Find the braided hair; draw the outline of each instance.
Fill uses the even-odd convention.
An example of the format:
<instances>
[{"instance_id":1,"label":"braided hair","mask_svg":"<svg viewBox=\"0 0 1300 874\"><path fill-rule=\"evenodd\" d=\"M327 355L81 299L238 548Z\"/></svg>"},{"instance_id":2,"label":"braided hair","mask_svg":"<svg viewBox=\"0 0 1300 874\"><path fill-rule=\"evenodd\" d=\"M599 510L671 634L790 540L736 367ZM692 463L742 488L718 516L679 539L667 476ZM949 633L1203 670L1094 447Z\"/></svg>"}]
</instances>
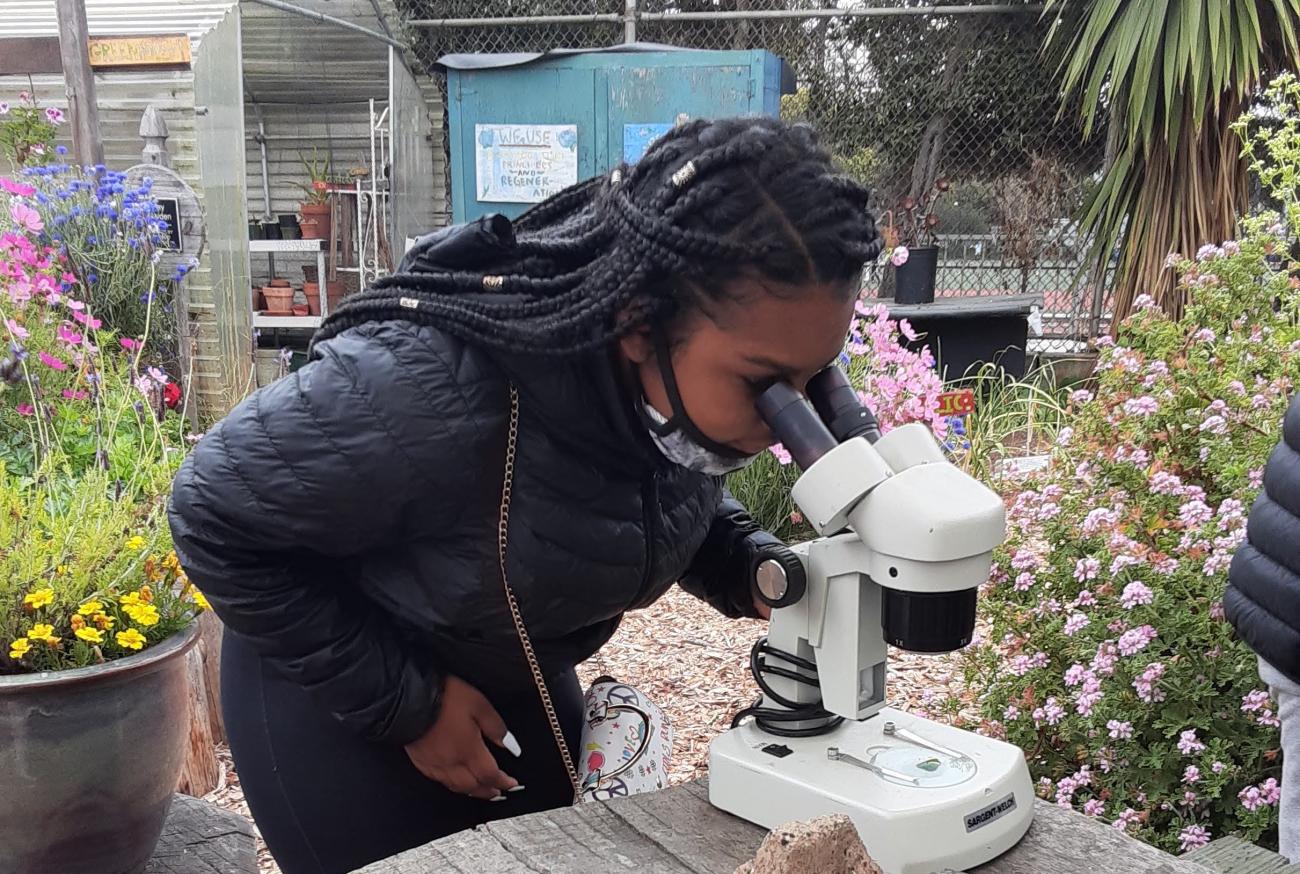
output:
<instances>
[{"instance_id":1,"label":"braided hair","mask_svg":"<svg viewBox=\"0 0 1300 874\"><path fill-rule=\"evenodd\" d=\"M793 286L852 282L879 252L880 240L867 206L868 190L836 172L809 127L763 118L689 122L666 135L636 164L569 188L523 214L514 222L514 238L487 271L449 268L392 274L345 302L328 317L313 340L313 345L365 322L398 319L433 325L478 346L544 355L571 355L603 347L650 322L661 323L726 296L728 282L745 276Z\"/></svg>"}]
</instances>

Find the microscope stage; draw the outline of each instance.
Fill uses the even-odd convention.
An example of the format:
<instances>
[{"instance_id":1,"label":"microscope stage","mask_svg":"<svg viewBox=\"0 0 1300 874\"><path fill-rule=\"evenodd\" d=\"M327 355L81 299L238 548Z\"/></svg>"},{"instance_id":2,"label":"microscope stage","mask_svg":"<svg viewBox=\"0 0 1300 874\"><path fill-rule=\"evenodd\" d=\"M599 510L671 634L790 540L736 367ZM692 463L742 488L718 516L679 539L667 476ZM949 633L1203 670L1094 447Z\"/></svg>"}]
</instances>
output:
<instances>
[{"instance_id":1,"label":"microscope stage","mask_svg":"<svg viewBox=\"0 0 1300 874\"><path fill-rule=\"evenodd\" d=\"M947 869L963 871L993 859L1019 842L1033 819L1034 792L1022 751L1012 745L887 708L863 722L846 721L829 733L809 738L787 738L766 733L750 721L717 737L710 745L709 799L714 806L767 828L834 813L847 814L854 822L869 854L887 874L926 874Z\"/></svg>"}]
</instances>

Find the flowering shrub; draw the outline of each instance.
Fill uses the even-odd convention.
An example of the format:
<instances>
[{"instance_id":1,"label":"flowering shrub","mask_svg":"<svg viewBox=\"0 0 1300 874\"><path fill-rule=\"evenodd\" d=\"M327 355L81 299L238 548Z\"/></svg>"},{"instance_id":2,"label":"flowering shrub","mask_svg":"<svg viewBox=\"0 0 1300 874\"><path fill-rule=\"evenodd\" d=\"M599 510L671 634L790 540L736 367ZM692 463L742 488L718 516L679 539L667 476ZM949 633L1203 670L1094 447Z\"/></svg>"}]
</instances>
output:
<instances>
[{"instance_id":1,"label":"flowering shrub","mask_svg":"<svg viewBox=\"0 0 1300 874\"><path fill-rule=\"evenodd\" d=\"M56 148L54 144L57 128L65 120L62 111L53 107L41 108L31 92L20 92L16 105L0 100L0 150L15 168L45 163L56 155Z\"/></svg>"},{"instance_id":2,"label":"flowering shrub","mask_svg":"<svg viewBox=\"0 0 1300 874\"><path fill-rule=\"evenodd\" d=\"M1245 514L1260 488L1263 464L1280 435L1280 422L1300 368L1300 299L1286 273L1273 271L1285 229L1274 216L1247 220L1245 238L1203 248L1194 259L1171 258L1192 301L1181 321L1171 321L1146 297L1112 340L1102 340L1095 388L1073 392L1070 425L1060 431L1050 466L1010 502L1008 541L998 553L983 605L991 633L967 652L967 690L978 698L982 730L1024 747L1042 794L1171 851L1187 850L1230 832L1267 841L1276 827L1279 767L1276 709L1257 677L1255 655L1234 638L1221 604L1230 557L1245 535Z\"/></svg>"},{"instance_id":3,"label":"flowering shrub","mask_svg":"<svg viewBox=\"0 0 1300 874\"><path fill-rule=\"evenodd\" d=\"M151 334L156 355L171 357L175 322L171 306L173 288L194 266L193 262L182 265L168 275L158 276L159 246L163 241L167 223L151 193L153 181L147 178L138 184L130 184L124 174L107 170L102 166L81 169L60 162L26 169L20 181L0 182L0 186L12 197L11 218L42 242L61 251L68 271L84 290L85 301L107 325L124 336L138 338Z\"/></svg>"},{"instance_id":4,"label":"flowering shrub","mask_svg":"<svg viewBox=\"0 0 1300 874\"><path fill-rule=\"evenodd\" d=\"M183 445L183 419L170 411L179 399L177 387L163 371L151 365L150 304L145 307L144 335L119 337L105 325L66 253L51 245L45 218L31 203L35 191L24 182L0 181L0 319L0 575L0 674L76 667L126 655L161 640L185 625L204 603L182 574L171 550L163 503ZM105 285L122 281L111 274L121 263L106 258ZM92 242L86 250L90 258L99 255Z\"/></svg>"}]
</instances>

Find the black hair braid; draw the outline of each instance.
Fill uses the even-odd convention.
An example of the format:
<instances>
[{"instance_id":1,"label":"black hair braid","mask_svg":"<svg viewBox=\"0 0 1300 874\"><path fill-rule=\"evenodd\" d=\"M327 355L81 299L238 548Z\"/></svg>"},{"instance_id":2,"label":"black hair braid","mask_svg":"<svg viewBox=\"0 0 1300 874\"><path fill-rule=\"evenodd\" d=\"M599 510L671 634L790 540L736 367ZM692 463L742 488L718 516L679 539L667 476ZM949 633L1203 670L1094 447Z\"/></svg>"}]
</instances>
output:
<instances>
[{"instance_id":1,"label":"black hair braid","mask_svg":"<svg viewBox=\"0 0 1300 874\"><path fill-rule=\"evenodd\" d=\"M669 320L693 306L728 295L730 282L749 275L792 285L843 284L852 290L864 264L878 255L880 242L863 187L836 172L810 129L767 118L687 122L668 133L636 164L574 186L527 211L514 222L515 242L488 271L446 270L391 275L345 301L324 322L312 346L366 322L400 319L434 326L474 344L532 354L567 355L598 349L650 322Z\"/></svg>"}]
</instances>

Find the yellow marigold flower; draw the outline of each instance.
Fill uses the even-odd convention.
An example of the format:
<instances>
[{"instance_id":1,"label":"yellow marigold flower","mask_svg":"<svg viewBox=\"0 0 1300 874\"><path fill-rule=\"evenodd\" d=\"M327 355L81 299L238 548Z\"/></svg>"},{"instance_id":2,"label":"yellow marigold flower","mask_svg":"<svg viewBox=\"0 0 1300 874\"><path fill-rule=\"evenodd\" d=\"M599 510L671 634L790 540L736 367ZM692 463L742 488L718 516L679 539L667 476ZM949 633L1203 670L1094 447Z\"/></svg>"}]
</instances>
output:
<instances>
[{"instance_id":1,"label":"yellow marigold flower","mask_svg":"<svg viewBox=\"0 0 1300 874\"><path fill-rule=\"evenodd\" d=\"M103 606L99 600L91 600L81 605L77 613L82 616L91 616L94 614L102 612Z\"/></svg>"},{"instance_id":2,"label":"yellow marigold flower","mask_svg":"<svg viewBox=\"0 0 1300 874\"><path fill-rule=\"evenodd\" d=\"M121 596L120 603L123 608L136 606L142 603L141 597L138 592L134 592Z\"/></svg>"},{"instance_id":3,"label":"yellow marigold flower","mask_svg":"<svg viewBox=\"0 0 1300 874\"><path fill-rule=\"evenodd\" d=\"M52 625L48 624L36 624L27 632L27 637L30 641L43 642L49 645L54 645L58 643L59 639L54 633L54 629Z\"/></svg>"},{"instance_id":4,"label":"yellow marigold flower","mask_svg":"<svg viewBox=\"0 0 1300 874\"><path fill-rule=\"evenodd\" d=\"M54 589L46 588L34 591L25 596L23 600L23 606L32 609L38 609L52 603L54 596Z\"/></svg>"},{"instance_id":5,"label":"yellow marigold flower","mask_svg":"<svg viewBox=\"0 0 1300 874\"><path fill-rule=\"evenodd\" d=\"M103 634L101 631L87 627L79 628L75 633L75 637L93 644L98 644L103 642Z\"/></svg>"},{"instance_id":6,"label":"yellow marigold flower","mask_svg":"<svg viewBox=\"0 0 1300 874\"><path fill-rule=\"evenodd\" d=\"M150 604L142 604L124 608L130 618L138 624L147 627L152 626L158 623L160 618L157 608Z\"/></svg>"},{"instance_id":7,"label":"yellow marigold flower","mask_svg":"<svg viewBox=\"0 0 1300 874\"><path fill-rule=\"evenodd\" d=\"M85 627L85 621L80 615L73 615L70 620L70 625L74 632L79 630Z\"/></svg>"},{"instance_id":8,"label":"yellow marigold flower","mask_svg":"<svg viewBox=\"0 0 1300 874\"><path fill-rule=\"evenodd\" d=\"M193 592L193 601L201 610L210 610L211 606L209 602L201 592L196 589Z\"/></svg>"},{"instance_id":9,"label":"yellow marigold flower","mask_svg":"<svg viewBox=\"0 0 1300 874\"><path fill-rule=\"evenodd\" d=\"M61 575L66 575L68 572L68 567L64 564L59 564L56 569L56 574Z\"/></svg>"},{"instance_id":10,"label":"yellow marigold flower","mask_svg":"<svg viewBox=\"0 0 1300 874\"><path fill-rule=\"evenodd\" d=\"M146 642L146 639L137 629L131 628L115 634L115 639L118 645L124 648L136 650L142 649Z\"/></svg>"},{"instance_id":11,"label":"yellow marigold flower","mask_svg":"<svg viewBox=\"0 0 1300 874\"><path fill-rule=\"evenodd\" d=\"M22 659L30 649L31 645L28 639L25 637L12 641L10 645L9 658L15 660Z\"/></svg>"},{"instance_id":12,"label":"yellow marigold flower","mask_svg":"<svg viewBox=\"0 0 1300 874\"><path fill-rule=\"evenodd\" d=\"M112 628L115 624L116 620L106 614L101 612L94 615L92 620L99 629L104 630Z\"/></svg>"},{"instance_id":13,"label":"yellow marigold flower","mask_svg":"<svg viewBox=\"0 0 1300 874\"><path fill-rule=\"evenodd\" d=\"M125 547L133 551L138 551L144 547L146 542L141 536L137 535L128 539L125 544Z\"/></svg>"}]
</instances>

